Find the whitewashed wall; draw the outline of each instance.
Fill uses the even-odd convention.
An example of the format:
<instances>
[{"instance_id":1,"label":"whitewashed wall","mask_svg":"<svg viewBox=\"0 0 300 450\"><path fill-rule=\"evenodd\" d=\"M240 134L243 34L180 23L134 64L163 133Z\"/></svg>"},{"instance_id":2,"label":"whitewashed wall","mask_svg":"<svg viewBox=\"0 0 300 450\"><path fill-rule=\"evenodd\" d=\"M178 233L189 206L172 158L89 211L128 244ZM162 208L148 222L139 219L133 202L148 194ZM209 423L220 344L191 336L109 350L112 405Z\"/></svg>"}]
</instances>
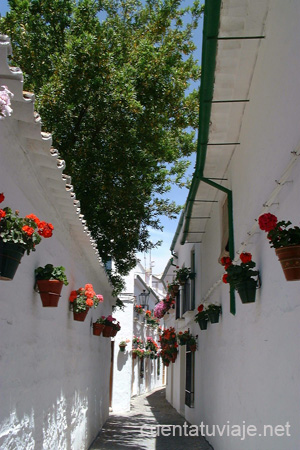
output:
<instances>
[{"instance_id":1,"label":"whitewashed wall","mask_svg":"<svg viewBox=\"0 0 300 450\"><path fill-rule=\"evenodd\" d=\"M214 205L200 249L201 255L197 252L197 306L214 285L206 300L213 302L222 302L223 314L219 324L208 324L208 331L201 331L187 313L184 324L176 320L177 330L189 325L192 332L199 334L195 373L195 408L185 407L185 418L194 424L208 424L210 434L213 426L254 425L257 429L257 436L249 436L242 440L242 436L226 436L220 437L217 432L208 438L215 450L278 450L299 448L300 393L299 386L300 373L299 328L300 318L299 281L291 282L286 281L274 250L269 247L265 232L258 230L250 239L247 233L252 229L277 183L294 157L291 151L299 151L300 137L299 119L300 111L299 73L300 67L300 4L296 1L283 2L270 0L265 32L266 37L261 44L249 94L250 101L245 108L240 138L241 143L232 160L227 174L233 193L235 249L242 249L241 242L247 242L245 250L251 252L261 274L262 286L257 292L257 301L253 304L243 305L236 293L236 317L229 313L229 287L221 283L215 285L222 275L223 269L217 262L220 250L220 203ZM286 182L268 209L281 220L291 220L295 226L300 224L299 194L300 190L300 163L299 156ZM177 391L180 382L179 361L175 362L173 369L173 381L169 370L167 392L169 401L179 410L180 403ZM263 437L263 425L280 426L281 435L271 436L268 428L267 437ZM181 262L188 256L187 246L176 245ZM216 198L222 201L222 193Z\"/></svg>"},{"instance_id":2,"label":"whitewashed wall","mask_svg":"<svg viewBox=\"0 0 300 450\"><path fill-rule=\"evenodd\" d=\"M12 116L0 121L0 192L4 192L6 198L0 207L9 206L20 211L20 217L32 213L54 225L54 233L52 238L42 240L33 253L24 256L13 281L0 281L1 326L0 333L0 447L7 450L20 449L43 449L80 450L88 448L108 416L109 402L109 365L103 362L110 360L110 340L92 336L91 322L101 315L110 313L112 304L111 287L94 251L87 231L79 220L70 193L66 193L66 182L61 179L61 170L57 169L56 160L50 153L51 140L49 136L44 141L40 134L40 124L33 119L33 102L22 100L22 85L21 76L16 78L11 74L5 75L7 42L1 42L0 47L0 85L5 84L15 93ZM43 308L39 295L33 290L35 267L51 263L55 266L64 266L70 285L63 287L62 294L57 308ZM73 314L69 309L68 297L71 290L77 289L87 283L92 283L96 292L103 295L104 303L89 312L85 322L73 321Z\"/></svg>"}]
</instances>

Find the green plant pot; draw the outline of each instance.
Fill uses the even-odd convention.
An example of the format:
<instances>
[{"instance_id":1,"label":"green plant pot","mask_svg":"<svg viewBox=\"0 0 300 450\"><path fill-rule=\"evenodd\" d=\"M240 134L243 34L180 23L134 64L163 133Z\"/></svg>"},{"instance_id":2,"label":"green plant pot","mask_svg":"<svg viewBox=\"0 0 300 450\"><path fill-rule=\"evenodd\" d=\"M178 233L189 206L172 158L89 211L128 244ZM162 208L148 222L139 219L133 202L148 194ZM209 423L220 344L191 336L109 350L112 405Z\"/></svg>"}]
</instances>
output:
<instances>
[{"instance_id":1,"label":"green plant pot","mask_svg":"<svg viewBox=\"0 0 300 450\"><path fill-rule=\"evenodd\" d=\"M211 311L210 313L208 310L208 314L207 312L209 319L209 320L212 324L215 323L219 323L219 319L220 313L215 311Z\"/></svg>"},{"instance_id":2,"label":"green plant pot","mask_svg":"<svg viewBox=\"0 0 300 450\"><path fill-rule=\"evenodd\" d=\"M237 286L237 290L243 304L249 303L253 303L255 302L256 294L256 287L257 287L256 283L250 280L244 281L246 282L241 283Z\"/></svg>"},{"instance_id":3,"label":"green plant pot","mask_svg":"<svg viewBox=\"0 0 300 450\"><path fill-rule=\"evenodd\" d=\"M121 352L125 352L125 350L126 346L119 346Z\"/></svg>"},{"instance_id":4,"label":"green plant pot","mask_svg":"<svg viewBox=\"0 0 300 450\"><path fill-rule=\"evenodd\" d=\"M4 242L0 239L0 280L12 280L19 266L21 259L24 255L25 249L22 245L11 242Z\"/></svg>"},{"instance_id":5,"label":"green plant pot","mask_svg":"<svg viewBox=\"0 0 300 450\"><path fill-rule=\"evenodd\" d=\"M207 328L207 323L208 321L204 319L200 319L198 323L199 323L199 326L201 330L206 330Z\"/></svg>"}]
</instances>

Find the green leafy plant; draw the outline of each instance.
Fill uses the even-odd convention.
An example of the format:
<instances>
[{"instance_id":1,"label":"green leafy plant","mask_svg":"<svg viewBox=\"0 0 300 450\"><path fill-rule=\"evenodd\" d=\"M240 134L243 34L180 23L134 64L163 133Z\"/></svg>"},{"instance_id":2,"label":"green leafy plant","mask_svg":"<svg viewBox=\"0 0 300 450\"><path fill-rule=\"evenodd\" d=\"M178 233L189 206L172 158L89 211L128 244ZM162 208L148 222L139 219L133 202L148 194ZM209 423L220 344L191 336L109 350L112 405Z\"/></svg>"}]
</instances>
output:
<instances>
[{"instance_id":1,"label":"green leafy plant","mask_svg":"<svg viewBox=\"0 0 300 450\"><path fill-rule=\"evenodd\" d=\"M116 304L112 306L112 310L114 311L118 309L121 309L119 310L124 311L125 307L124 303L118 298L117 297Z\"/></svg>"},{"instance_id":2,"label":"green leafy plant","mask_svg":"<svg viewBox=\"0 0 300 450\"><path fill-rule=\"evenodd\" d=\"M13 212L11 208L7 207L0 209L0 237L3 242L9 242L21 245L26 251L29 256L31 251L35 251L37 246L41 241L41 236L45 238L51 237L54 228L52 224L44 221L40 221L34 214L29 214L23 218L19 216L19 211ZM0 204L4 201L5 197L3 193L0 193Z\"/></svg>"},{"instance_id":3,"label":"green leafy plant","mask_svg":"<svg viewBox=\"0 0 300 450\"><path fill-rule=\"evenodd\" d=\"M200 323L198 322L205 320L203 321L208 321L208 317L207 310L203 304L200 304L197 309L198 311L198 312L195 317L195 322Z\"/></svg>"},{"instance_id":4,"label":"green leafy plant","mask_svg":"<svg viewBox=\"0 0 300 450\"><path fill-rule=\"evenodd\" d=\"M67 285L69 284L65 273L65 269L63 266L59 266L55 267L51 264L48 264L44 266L46 267L38 267L35 271L35 277L36 281L41 280L56 280L61 281L65 284L63 285Z\"/></svg>"},{"instance_id":5,"label":"green leafy plant","mask_svg":"<svg viewBox=\"0 0 300 450\"><path fill-rule=\"evenodd\" d=\"M98 318L95 323L105 325L105 320L106 320L105 316L102 316Z\"/></svg>"},{"instance_id":6,"label":"green leafy plant","mask_svg":"<svg viewBox=\"0 0 300 450\"><path fill-rule=\"evenodd\" d=\"M194 275L191 271L191 269L186 267L181 267L183 268L178 268L178 270L175 270L176 275L175 280L176 282L176 280L181 284L186 283L188 279L194 276Z\"/></svg>"},{"instance_id":7,"label":"green leafy plant","mask_svg":"<svg viewBox=\"0 0 300 450\"><path fill-rule=\"evenodd\" d=\"M223 257L221 260L221 264L224 265L226 272L222 278L224 283L229 283L231 287L237 289L238 285L247 281L253 284L253 285L257 285L257 279L253 278L258 276L259 272L252 269L257 265L252 259L252 255L246 252L242 252L240 256L241 261L242 261L240 265L232 263L232 260L228 257Z\"/></svg>"},{"instance_id":8,"label":"green leafy plant","mask_svg":"<svg viewBox=\"0 0 300 450\"><path fill-rule=\"evenodd\" d=\"M222 312L222 308L221 305L213 304L209 304L207 307L207 312L218 313L220 314Z\"/></svg>"},{"instance_id":9,"label":"green leafy plant","mask_svg":"<svg viewBox=\"0 0 300 450\"><path fill-rule=\"evenodd\" d=\"M271 213L267 213L260 216L258 220L260 229L267 232L267 236L270 242L271 248L277 248L298 245L300 245L300 226L289 227L293 224L289 221L278 221L277 217Z\"/></svg>"}]
</instances>

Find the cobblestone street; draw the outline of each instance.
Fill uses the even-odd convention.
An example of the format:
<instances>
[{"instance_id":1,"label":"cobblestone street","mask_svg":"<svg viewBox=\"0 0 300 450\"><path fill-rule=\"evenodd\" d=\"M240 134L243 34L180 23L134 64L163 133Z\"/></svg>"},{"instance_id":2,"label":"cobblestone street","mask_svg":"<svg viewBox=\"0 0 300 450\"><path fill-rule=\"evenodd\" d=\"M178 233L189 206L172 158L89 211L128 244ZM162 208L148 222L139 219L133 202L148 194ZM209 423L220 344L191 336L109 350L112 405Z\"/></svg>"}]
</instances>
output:
<instances>
[{"instance_id":1,"label":"cobblestone street","mask_svg":"<svg viewBox=\"0 0 300 450\"><path fill-rule=\"evenodd\" d=\"M133 398L131 405L131 411L120 415L112 413L109 417L103 428L90 448L90 450L114 450L118 449L145 450L158 450L169 449L176 450L185 449L212 450L212 448L204 438L199 436L179 436L179 427L176 429L175 436L151 436L149 432L141 433L141 426L147 427L161 425L184 425L185 419L165 400L165 389L161 388L149 393ZM184 428L181 433L184 434Z\"/></svg>"}]
</instances>

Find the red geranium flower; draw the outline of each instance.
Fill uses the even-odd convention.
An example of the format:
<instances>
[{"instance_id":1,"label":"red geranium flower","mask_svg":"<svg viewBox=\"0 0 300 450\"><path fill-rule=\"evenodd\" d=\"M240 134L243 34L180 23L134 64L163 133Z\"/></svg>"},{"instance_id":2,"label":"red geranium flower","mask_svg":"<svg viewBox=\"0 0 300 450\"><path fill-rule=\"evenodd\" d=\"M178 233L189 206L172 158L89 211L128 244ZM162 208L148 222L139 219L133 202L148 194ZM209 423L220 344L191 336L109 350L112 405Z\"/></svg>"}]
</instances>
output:
<instances>
[{"instance_id":1,"label":"red geranium flower","mask_svg":"<svg viewBox=\"0 0 300 450\"><path fill-rule=\"evenodd\" d=\"M0 209L0 219L4 218L6 216L6 212L4 210Z\"/></svg>"},{"instance_id":2,"label":"red geranium flower","mask_svg":"<svg viewBox=\"0 0 300 450\"><path fill-rule=\"evenodd\" d=\"M232 261L230 257L222 257L221 260L221 264L224 266L230 267L228 266L231 265L232 263Z\"/></svg>"},{"instance_id":3,"label":"red geranium flower","mask_svg":"<svg viewBox=\"0 0 300 450\"><path fill-rule=\"evenodd\" d=\"M92 307L93 305L94 304L92 299L88 298L86 301L87 306Z\"/></svg>"},{"instance_id":4,"label":"red geranium flower","mask_svg":"<svg viewBox=\"0 0 300 450\"><path fill-rule=\"evenodd\" d=\"M270 213L266 213L262 215L261 215L258 220L259 226L261 230L269 232L275 228L277 224L277 217L274 215Z\"/></svg>"},{"instance_id":5,"label":"red geranium flower","mask_svg":"<svg viewBox=\"0 0 300 450\"><path fill-rule=\"evenodd\" d=\"M228 274L224 274L222 278L222 280L224 283L228 283L227 278L228 278Z\"/></svg>"},{"instance_id":6,"label":"red geranium flower","mask_svg":"<svg viewBox=\"0 0 300 450\"><path fill-rule=\"evenodd\" d=\"M50 223L44 222L46 221L41 221L40 223L39 221L38 228L39 228L38 233L45 238L48 238L52 236L52 231L54 228L52 224Z\"/></svg>"},{"instance_id":7,"label":"red geranium flower","mask_svg":"<svg viewBox=\"0 0 300 450\"><path fill-rule=\"evenodd\" d=\"M242 263L246 263L251 261L252 260L252 256L251 253L243 252L242 254L241 252L240 258L242 262Z\"/></svg>"},{"instance_id":8,"label":"red geranium flower","mask_svg":"<svg viewBox=\"0 0 300 450\"><path fill-rule=\"evenodd\" d=\"M204 308L204 305L202 304L200 305L199 305L197 309L198 309L198 312L202 312Z\"/></svg>"},{"instance_id":9,"label":"red geranium flower","mask_svg":"<svg viewBox=\"0 0 300 450\"><path fill-rule=\"evenodd\" d=\"M40 222L40 219L39 221L38 217L33 214L30 214L24 217L34 221L37 225L38 226Z\"/></svg>"},{"instance_id":10,"label":"red geranium flower","mask_svg":"<svg viewBox=\"0 0 300 450\"><path fill-rule=\"evenodd\" d=\"M2 203L4 201L5 197L3 193L0 193L0 203Z\"/></svg>"},{"instance_id":11,"label":"red geranium flower","mask_svg":"<svg viewBox=\"0 0 300 450\"><path fill-rule=\"evenodd\" d=\"M77 291L73 290L73 292L72 290L69 297L69 301L71 302L74 302L75 298L76 300L77 295Z\"/></svg>"},{"instance_id":12,"label":"red geranium flower","mask_svg":"<svg viewBox=\"0 0 300 450\"><path fill-rule=\"evenodd\" d=\"M30 238L34 232L34 229L33 228L26 225L22 227L22 229Z\"/></svg>"}]
</instances>

